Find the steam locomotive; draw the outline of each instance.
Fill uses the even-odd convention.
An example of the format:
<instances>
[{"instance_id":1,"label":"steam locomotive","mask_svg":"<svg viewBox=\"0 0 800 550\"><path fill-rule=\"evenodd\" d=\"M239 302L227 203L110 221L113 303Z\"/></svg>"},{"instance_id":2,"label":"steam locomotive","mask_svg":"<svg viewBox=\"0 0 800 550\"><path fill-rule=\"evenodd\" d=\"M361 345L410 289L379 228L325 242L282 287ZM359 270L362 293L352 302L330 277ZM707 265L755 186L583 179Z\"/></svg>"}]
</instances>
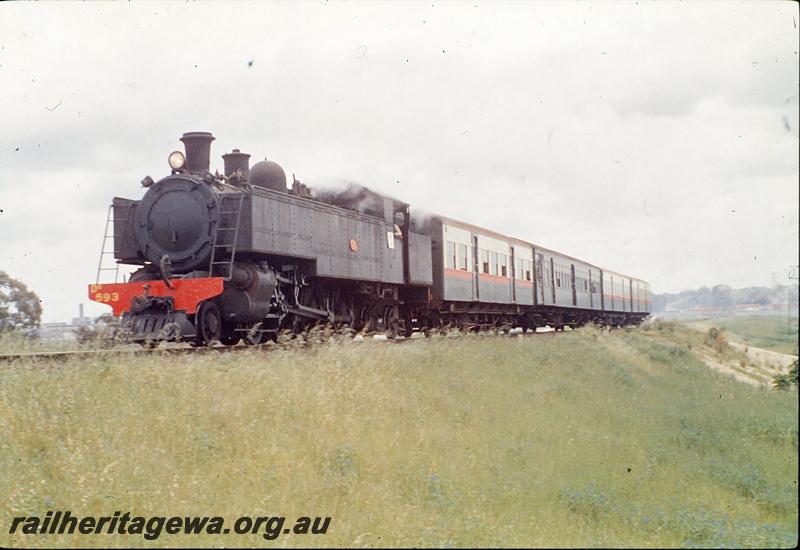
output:
<instances>
[{"instance_id":1,"label":"steam locomotive","mask_svg":"<svg viewBox=\"0 0 800 550\"><path fill-rule=\"evenodd\" d=\"M223 156L224 174L210 173L211 132L192 132L183 134L185 153L176 150L168 156L171 173L158 181L146 176L141 185L147 190L139 201L116 197L112 201L113 254L116 264L140 265L127 282L101 283L101 266L96 283L89 286L89 299L110 305L132 341L150 344L177 339L204 346L219 341L226 345L274 340L282 329L298 333L319 322L361 331L403 335L449 325L477 331L488 327L533 329L547 324L557 329L592 322L615 326L640 323L650 312L650 286L644 281L601 268L559 252L442 216L413 216L409 204L354 183L341 190L313 190L295 178L289 188L285 172L277 163L265 160L250 166L250 155L235 149Z\"/></svg>"}]
</instances>

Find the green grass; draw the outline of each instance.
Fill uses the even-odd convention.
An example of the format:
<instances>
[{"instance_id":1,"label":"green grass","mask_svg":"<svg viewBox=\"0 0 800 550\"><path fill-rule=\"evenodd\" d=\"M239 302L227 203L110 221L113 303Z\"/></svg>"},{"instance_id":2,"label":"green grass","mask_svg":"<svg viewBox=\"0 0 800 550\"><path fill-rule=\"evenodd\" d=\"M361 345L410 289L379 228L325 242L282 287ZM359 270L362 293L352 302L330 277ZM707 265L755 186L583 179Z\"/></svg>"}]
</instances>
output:
<instances>
[{"instance_id":1,"label":"green grass","mask_svg":"<svg viewBox=\"0 0 800 550\"><path fill-rule=\"evenodd\" d=\"M609 333L592 329L520 339L488 337L434 338L402 344L336 341L306 349L287 347L263 354L75 360L58 366L25 362L1 366L0 380L0 545L5 546L522 546L793 546L797 543L798 393L754 388L708 370L696 357L695 332L668 324ZM110 515L119 510L141 515L224 515L229 523L241 515L332 516L327 535L283 536L269 543L258 535L163 535L152 543L138 536L31 536L7 534L12 516L40 514L52 509L69 509L75 514Z\"/></svg>"},{"instance_id":2,"label":"green grass","mask_svg":"<svg viewBox=\"0 0 800 550\"><path fill-rule=\"evenodd\" d=\"M705 323L716 326L725 330L741 342L749 345L783 353L798 355L798 323L796 318L790 323L785 316L734 316L722 318L708 319Z\"/></svg>"}]
</instances>

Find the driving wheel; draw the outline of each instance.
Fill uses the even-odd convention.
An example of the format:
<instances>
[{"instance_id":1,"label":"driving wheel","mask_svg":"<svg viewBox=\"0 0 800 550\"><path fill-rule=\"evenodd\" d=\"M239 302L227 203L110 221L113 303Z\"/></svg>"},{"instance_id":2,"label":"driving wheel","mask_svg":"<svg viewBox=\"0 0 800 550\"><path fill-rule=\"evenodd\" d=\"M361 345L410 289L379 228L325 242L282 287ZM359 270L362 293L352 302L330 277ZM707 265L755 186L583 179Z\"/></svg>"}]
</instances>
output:
<instances>
[{"instance_id":1,"label":"driving wheel","mask_svg":"<svg viewBox=\"0 0 800 550\"><path fill-rule=\"evenodd\" d=\"M222 326L221 317L217 305L213 302L206 301L201 304L197 311L195 318L196 332L195 341L198 345L205 346L209 346L216 340L220 339Z\"/></svg>"}]
</instances>

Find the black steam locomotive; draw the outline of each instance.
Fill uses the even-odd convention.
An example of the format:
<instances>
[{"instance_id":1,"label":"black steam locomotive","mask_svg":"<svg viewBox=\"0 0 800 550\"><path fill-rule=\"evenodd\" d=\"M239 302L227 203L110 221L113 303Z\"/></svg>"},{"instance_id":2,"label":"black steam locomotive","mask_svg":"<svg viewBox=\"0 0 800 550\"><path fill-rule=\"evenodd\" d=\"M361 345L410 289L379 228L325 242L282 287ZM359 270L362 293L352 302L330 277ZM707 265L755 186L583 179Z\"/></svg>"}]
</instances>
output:
<instances>
[{"instance_id":1,"label":"black steam locomotive","mask_svg":"<svg viewBox=\"0 0 800 550\"><path fill-rule=\"evenodd\" d=\"M218 340L227 345L260 343L286 329L299 332L316 323L398 335L445 326L479 329L489 327L534 329L545 324L559 329L591 322L618 326L641 322L650 312L650 291L645 281L615 273L542 247L441 216L413 218L408 204L353 183L341 191L315 191L295 179L289 189L284 170L271 160L249 166L249 155L236 150L224 155L224 174L210 172L210 148L214 137L208 132L193 132L182 135L186 153L175 151L168 156L171 174L156 182L147 176L141 183L147 190L142 200L113 199L113 255L117 263L142 266L124 283L103 284L99 280L89 288L89 299L111 305L133 341L148 343L182 339L202 346Z\"/></svg>"}]
</instances>

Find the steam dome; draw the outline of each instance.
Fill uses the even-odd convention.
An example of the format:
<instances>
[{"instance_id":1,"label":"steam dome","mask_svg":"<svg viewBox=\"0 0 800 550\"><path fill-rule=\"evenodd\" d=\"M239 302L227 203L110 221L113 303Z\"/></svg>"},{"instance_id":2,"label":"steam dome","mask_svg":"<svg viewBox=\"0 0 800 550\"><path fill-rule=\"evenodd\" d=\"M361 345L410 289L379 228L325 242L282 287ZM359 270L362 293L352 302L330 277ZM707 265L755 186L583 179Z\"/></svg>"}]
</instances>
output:
<instances>
[{"instance_id":1,"label":"steam dome","mask_svg":"<svg viewBox=\"0 0 800 550\"><path fill-rule=\"evenodd\" d=\"M285 193L287 192L287 181L285 172L280 165L272 161L265 160L257 163L250 168L250 181L251 185L269 189Z\"/></svg>"}]
</instances>

